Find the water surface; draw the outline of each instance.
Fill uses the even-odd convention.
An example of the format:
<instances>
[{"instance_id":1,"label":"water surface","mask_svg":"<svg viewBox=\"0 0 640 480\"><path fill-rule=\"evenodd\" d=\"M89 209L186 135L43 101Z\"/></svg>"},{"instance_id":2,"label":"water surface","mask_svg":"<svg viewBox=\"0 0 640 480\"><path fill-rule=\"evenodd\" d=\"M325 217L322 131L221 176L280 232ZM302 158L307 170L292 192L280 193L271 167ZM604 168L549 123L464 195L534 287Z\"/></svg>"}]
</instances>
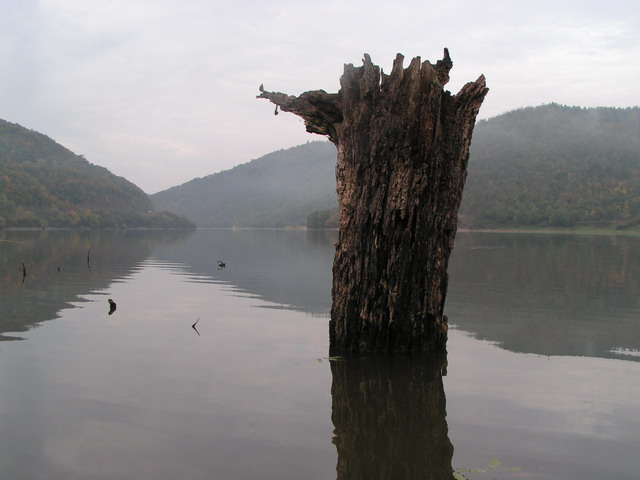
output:
<instances>
[{"instance_id":1,"label":"water surface","mask_svg":"<svg viewBox=\"0 0 640 480\"><path fill-rule=\"evenodd\" d=\"M328 320L334 235L330 232L204 230L191 232L0 232L0 340L23 339L0 342L0 478L59 479L400 479L445 478L452 467L467 479L638 479L640 436L640 307L640 239L634 237L558 235L459 234L451 263L447 311L451 325L447 358L332 360L328 358ZM118 309L110 316L107 298L115 299Z\"/></svg>"}]
</instances>

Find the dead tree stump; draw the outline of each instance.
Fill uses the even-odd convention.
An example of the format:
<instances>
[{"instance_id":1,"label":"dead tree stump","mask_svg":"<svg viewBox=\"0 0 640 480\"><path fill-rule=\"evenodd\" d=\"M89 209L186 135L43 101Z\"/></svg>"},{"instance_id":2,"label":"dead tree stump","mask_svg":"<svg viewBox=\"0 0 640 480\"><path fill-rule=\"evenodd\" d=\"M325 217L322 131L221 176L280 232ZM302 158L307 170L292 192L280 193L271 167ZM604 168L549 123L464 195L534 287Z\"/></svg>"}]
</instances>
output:
<instances>
[{"instance_id":1,"label":"dead tree stump","mask_svg":"<svg viewBox=\"0 0 640 480\"><path fill-rule=\"evenodd\" d=\"M413 352L445 348L447 336L447 321L443 313L447 284L447 266L457 228L457 216L465 180L471 138L476 116L488 90L483 76L464 86L456 96L445 90L452 62L445 48L444 58L433 65L416 57L405 70L402 55L398 54L388 76L365 55L363 67L345 65L339 93L331 94L321 90L306 92L297 97L262 89L258 98L268 99L283 111L294 113L304 119L307 131L328 136L338 149L336 172L340 227L333 268L332 307L330 325L331 354L374 352Z\"/></svg>"}]
</instances>

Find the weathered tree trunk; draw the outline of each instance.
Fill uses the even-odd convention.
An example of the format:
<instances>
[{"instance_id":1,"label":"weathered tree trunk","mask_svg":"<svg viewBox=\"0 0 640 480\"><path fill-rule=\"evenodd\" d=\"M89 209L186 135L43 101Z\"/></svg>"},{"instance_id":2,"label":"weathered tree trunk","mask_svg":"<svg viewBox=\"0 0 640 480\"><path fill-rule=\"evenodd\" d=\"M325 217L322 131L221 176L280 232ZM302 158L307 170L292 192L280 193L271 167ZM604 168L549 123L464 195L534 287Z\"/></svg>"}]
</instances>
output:
<instances>
[{"instance_id":1,"label":"weathered tree trunk","mask_svg":"<svg viewBox=\"0 0 640 480\"><path fill-rule=\"evenodd\" d=\"M332 419L334 426L334 443L337 450L337 480L453 480L452 458L454 448L448 436L448 428L446 420L446 402L442 378L443 370L446 364L446 355L391 356L387 355L331 362L332 381Z\"/></svg>"},{"instance_id":2,"label":"weathered tree trunk","mask_svg":"<svg viewBox=\"0 0 640 480\"><path fill-rule=\"evenodd\" d=\"M298 97L262 90L258 98L267 98L282 110L302 116L309 132L327 135L338 148L336 173L338 201L340 210L340 231L334 259L330 340L332 353L425 351L444 347L447 339L447 321L443 313L447 284L447 266L457 228L457 213L461 201L472 133L477 113L488 90L483 76L465 85L456 96L444 90L452 63L446 48L444 58L434 65L415 57L408 68L403 68L403 55L397 55L390 75L385 75L366 54L363 67L345 66L338 94L329 94L321 90L304 93Z\"/></svg>"}]
</instances>

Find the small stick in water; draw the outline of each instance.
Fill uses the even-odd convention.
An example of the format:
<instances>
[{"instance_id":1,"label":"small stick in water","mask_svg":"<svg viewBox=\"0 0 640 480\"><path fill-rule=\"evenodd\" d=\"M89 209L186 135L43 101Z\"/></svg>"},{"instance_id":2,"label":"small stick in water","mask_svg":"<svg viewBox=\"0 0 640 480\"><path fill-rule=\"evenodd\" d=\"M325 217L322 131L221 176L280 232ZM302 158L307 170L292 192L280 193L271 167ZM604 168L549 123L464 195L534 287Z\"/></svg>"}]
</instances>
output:
<instances>
[{"instance_id":1,"label":"small stick in water","mask_svg":"<svg viewBox=\"0 0 640 480\"><path fill-rule=\"evenodd\" d=\"M111 315L116 311L117 307L116 303L111 299L108 299L108 304L109 302L110 308L108 314L109 315Z\"/></svg>"},{"instance_id":2,"label":"small stick in water","mask_svg":"<svg viewBox=\"0 0 640 480\"><path fill-rule=\"evenodd\" d=\"M196 325L199 321L200 320L200 316L196 321L192 326L192 327L196 332L200 337L200 334L196 327Z\"/></svg>"}]
</instances>

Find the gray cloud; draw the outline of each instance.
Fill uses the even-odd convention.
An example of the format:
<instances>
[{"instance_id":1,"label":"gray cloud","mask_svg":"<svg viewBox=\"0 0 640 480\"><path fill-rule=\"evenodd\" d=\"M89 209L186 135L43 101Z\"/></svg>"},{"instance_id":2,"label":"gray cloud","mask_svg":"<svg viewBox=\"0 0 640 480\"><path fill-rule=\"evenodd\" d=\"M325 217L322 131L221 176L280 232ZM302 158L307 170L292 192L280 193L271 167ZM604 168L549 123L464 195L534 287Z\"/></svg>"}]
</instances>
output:
<instances>
[{"instance_id":1,"label":"gray cloud","mask_svg":"<svg viewBox=\"0 0 640 480\"><path fill-rule=\"evenodd\" d=\"M344 63L359 64L365 51L388 72L396 53L437 61L446 45L455 63L449 89L455 94L463 84L485 74L491 91L480 113L484 119L520 107L555 102L586 106L631 106L638 105L640 68L640 11L634 2L545 1L529 2L457 0L452 2L335 0L207 1L185 0L84 0L54 0L24 1L0 0L0 118L40 131L94 162L136 183L150 193L242 163L276 150L319 138L305 133L302 122L288 113L275 117L268 102L255 99L258 85L293 94L314 89L337 91Z\"/></svg>"}]
</instances>

